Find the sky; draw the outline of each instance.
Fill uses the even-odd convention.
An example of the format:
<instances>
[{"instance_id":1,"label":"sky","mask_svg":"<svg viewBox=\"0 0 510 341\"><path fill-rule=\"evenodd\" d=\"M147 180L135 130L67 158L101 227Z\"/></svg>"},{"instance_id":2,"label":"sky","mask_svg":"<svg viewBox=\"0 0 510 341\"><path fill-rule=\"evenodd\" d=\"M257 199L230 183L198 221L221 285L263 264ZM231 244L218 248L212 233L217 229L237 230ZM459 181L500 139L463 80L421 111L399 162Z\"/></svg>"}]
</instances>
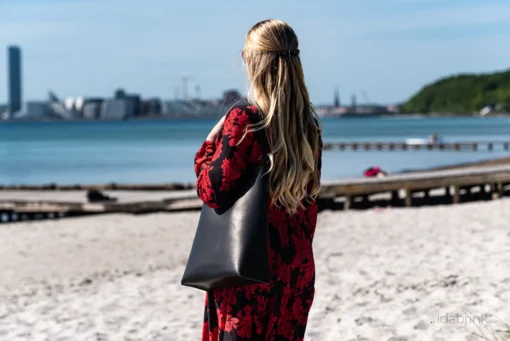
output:
<instances>
[{"instance_id":1,"label":"sky","mask_svg":"<svg viewBox=\"0 0 510 341\"><path fill-rule=\"evenodd\" d=\"M349 103L354 93L359 102L398 103L407 99L425 85L439 78L453 74L489 72L510 69L510 0L331 0L313 1L269 0L245 1L91 0L0 0L0 103L7 102L7 69L6 50L8 45L14 44L22 47L24 100L46 100L48 90L53 90L62 98L70 96L112 96L117 87L147 97L155 96L170 100L176 96L176 88L182 88L182 76L190 76L189 91L192 96L196 85L200 85L202 98L219 98L225 89L235 88L244 93L247 87L247 77L240 55L246 33L258 21L270 18L280 19L290 24L298 35L306 82L314 104L328 104L333 101L334 89L338 86L342 103Z\"/></svg>"}]
</instances>

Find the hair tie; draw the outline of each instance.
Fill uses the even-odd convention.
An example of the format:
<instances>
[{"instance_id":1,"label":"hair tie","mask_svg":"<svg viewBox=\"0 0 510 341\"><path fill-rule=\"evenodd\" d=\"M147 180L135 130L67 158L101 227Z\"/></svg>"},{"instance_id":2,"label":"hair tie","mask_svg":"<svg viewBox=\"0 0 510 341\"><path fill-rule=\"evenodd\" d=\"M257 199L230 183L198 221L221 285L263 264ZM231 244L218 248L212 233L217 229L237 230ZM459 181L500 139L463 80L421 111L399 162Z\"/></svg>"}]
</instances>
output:
<instances>
[{"instance_id":1,"label":"hair tie","mask_svg":"<svg viewBox=\"0 0 510 341\"><path fill-rule=\"evenodd\" d=\"M276 56L281 57L286 57L290 58L292 56L298 56L300 52L300 50L299 49L295 49L293 50L282 50L276 51L274 52Z\"/></svg>"}]
</instances>

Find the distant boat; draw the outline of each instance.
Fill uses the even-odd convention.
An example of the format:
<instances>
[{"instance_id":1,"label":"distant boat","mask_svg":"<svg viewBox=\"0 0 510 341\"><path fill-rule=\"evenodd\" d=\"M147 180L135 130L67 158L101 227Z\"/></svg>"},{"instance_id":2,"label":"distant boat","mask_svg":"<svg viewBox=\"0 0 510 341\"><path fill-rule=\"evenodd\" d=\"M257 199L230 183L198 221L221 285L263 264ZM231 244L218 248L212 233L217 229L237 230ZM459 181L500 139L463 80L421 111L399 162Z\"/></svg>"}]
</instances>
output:
<instances>
[{"instance_id":1,"label":"distant boat","mask_svg":"<svg viewBox=\"0 0 510 341\"><path fill-rule=\"evenodd\" d=\"M494 110L489 106L485 106L484 108L480 110L480 116L484 117L485 116L491 113Z\"/></svg>"},{"instance_id":2,"label":"distant boat","mask_svg":"<svg viewBox=\"0 0 510 341\"><path fill-rule=\"evenodd\" d=\"M438 137L435 138L435 140L432 136L428 138L412 138L406 139L405 143L408 145L426 145L431 144L444 143L444 141L442 138Z\"/></svg>"}]
</instances>

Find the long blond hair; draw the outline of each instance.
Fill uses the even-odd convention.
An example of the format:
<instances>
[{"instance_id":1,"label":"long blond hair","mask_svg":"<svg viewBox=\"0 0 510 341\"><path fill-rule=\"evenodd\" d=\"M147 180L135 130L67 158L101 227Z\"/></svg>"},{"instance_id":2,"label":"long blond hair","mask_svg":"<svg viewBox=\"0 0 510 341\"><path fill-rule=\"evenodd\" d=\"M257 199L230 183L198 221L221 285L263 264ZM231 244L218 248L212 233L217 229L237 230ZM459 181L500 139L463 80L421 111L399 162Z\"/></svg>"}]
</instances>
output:
<instances>
[{"instance_id":1,"label":"long blond hair","mask_svg":"<svg viewBox=\"0 0 510 341\"><path fill-rule=\"evenodd\" d=\"M317 170L317 161L322 128L320 122L311 105L308 92L304 80L304 76L298 48L298 39L292 28L284 22L272 19L257 23L248 33L242 53L252 85L249 93L250 101L254 103L264 115L264 119L258 124L253 125L249 130L254 131L265 128L268 137L270 158L271 162L269 188L270 196L274 203L290 212L294 212L300 207L304 207L303 201L312 201L318 196L320 185L320 176Z\"/></svg>"}]
</instances>

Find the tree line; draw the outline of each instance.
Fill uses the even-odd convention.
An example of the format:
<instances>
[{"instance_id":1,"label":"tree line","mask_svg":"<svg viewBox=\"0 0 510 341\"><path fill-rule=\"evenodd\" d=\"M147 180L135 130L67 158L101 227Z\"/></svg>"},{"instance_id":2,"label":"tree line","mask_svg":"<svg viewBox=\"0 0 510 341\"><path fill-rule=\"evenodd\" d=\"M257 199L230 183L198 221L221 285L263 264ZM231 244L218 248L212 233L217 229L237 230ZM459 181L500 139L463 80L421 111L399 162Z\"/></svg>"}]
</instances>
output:
<instances>
[{"instance_id":1,"label":"tree line","mask_svg":"<svg viewBox=\"0 0 510 341\"><path fill-rule=\"evenodd\" d=\"M401 106L401 112L408 113L452 113L461 114L477 112L486 107L490 107L493 111L510 113L510 69L509 71L486 74L465 74L457 75L441 79L425 87L413 96Z\"/></svg>"}]
</instances>

